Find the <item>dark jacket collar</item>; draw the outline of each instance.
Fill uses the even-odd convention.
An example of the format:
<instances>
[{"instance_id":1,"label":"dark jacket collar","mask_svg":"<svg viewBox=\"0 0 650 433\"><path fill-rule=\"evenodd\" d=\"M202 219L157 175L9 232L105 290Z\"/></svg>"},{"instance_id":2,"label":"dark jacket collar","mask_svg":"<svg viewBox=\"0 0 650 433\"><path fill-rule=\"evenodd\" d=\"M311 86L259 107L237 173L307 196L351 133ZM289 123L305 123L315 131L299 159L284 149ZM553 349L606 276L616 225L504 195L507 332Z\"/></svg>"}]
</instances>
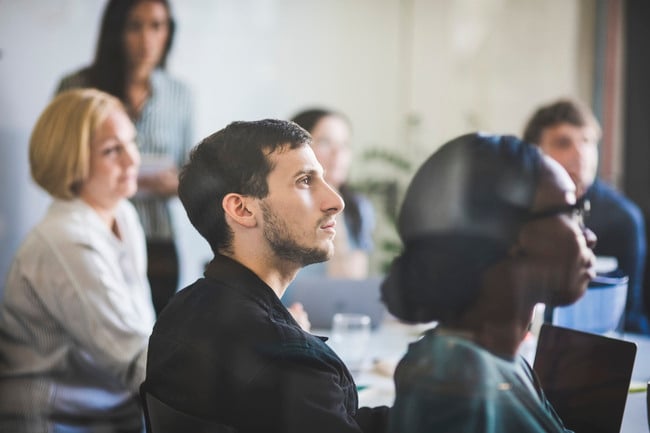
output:
<instances>
[{"instance_id":1,"label":"dark jacket collar","mask_svg":"<svg viewBox=\"0 0 650 433\"><path fill-rule=\"evenodd\" d=\"M226 286L233 288L243 294L247 294L264 304L273 304L280 301L273 289L257 276L254 272L235 260L223 255L217 254L214 258L208 265L204 274L206 278L217 281Z\"/></svg>"}]
</instances>

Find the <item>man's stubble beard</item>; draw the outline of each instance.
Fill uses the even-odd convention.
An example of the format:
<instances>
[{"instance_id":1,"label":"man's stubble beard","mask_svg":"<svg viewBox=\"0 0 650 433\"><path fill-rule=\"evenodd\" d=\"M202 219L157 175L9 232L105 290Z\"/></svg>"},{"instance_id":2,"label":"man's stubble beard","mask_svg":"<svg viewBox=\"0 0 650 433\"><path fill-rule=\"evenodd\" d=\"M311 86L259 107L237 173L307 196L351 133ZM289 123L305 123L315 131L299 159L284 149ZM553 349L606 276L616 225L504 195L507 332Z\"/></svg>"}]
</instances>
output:
<instances>
[{"instance_id":1,"label":"man's stubble beard","mask_svg":"<svg viewBox=\"0 0 650 433\"><path fill-rule=\"evenodd\" d=\"M315 263L323 262L329 260L332 254L332 249L311 248L300 245L291 232L285 221L278 216L264 201L261 201L261 208L263 213L264 225L264 236L276 256L284 260L300 264L303 267Z\"/></svg>"}]
</instances>

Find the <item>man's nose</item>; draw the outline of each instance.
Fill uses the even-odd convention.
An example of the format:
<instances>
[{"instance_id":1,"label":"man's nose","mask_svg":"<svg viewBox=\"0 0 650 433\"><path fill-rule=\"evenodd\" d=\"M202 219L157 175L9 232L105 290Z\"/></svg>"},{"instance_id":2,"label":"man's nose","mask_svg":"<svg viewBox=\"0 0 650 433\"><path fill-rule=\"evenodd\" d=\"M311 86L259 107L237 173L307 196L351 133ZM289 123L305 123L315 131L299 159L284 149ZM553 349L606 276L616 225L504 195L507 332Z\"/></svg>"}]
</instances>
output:
<instances>
[{"instance_id":1,"label":"man's nose","mask_svg":"<svg viewBox=\"0 0 650 433\"><path fill-rule=\"evenodd\" d=\"M345 204L342 198L329 184L325 183L325 197L323 201L323 207L325 211L334 215L339 213L343 211Z\"/></svg>"}]
</instances>

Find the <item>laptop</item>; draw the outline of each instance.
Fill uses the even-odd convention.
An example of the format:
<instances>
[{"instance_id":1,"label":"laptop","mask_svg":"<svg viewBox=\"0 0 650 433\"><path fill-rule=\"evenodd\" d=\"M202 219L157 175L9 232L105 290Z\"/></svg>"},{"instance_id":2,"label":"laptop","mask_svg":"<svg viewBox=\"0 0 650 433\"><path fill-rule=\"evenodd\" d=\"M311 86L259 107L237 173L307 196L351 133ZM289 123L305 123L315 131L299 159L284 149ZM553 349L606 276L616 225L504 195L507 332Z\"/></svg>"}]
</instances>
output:
<instances>
[{"instance_id":1,"label":"laptop","mask_svg":"<svg viewBox=\"0 0 650 433\"><path fill-rule=\"evenodd\" d=\"M624 411L636 353L636 344L595 334L544 324L540 330L533 369L539 378L543 391L562 420L566 428L578 433L619 433Z\"/></svg>"},{"instance_id":2,"label":"laptop","mask_svg":"<svg viewBox=\"0 0 650 433\"><path fill-rule=\"evenodd\" d=\"M380 299L380 285L383 279L382 277L371 277L363 280L304 276L298 276L287 289L282 298L284 305L288 306L295 302L302 303L308 316L313 329L331 329L333 316L337 313L362 313L371 317L371 327L375 330L383 321L386 310Z\"/></svg>"}]
</instances>

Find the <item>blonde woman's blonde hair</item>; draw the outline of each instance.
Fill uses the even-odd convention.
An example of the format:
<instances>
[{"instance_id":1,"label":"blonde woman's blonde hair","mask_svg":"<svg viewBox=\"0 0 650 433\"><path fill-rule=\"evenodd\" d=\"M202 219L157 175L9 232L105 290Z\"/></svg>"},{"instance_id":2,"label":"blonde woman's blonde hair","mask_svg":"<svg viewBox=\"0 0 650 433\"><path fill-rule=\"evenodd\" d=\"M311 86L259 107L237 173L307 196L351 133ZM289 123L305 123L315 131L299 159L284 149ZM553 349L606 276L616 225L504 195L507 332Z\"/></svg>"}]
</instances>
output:
<instances>
[{"instance_id":1,"label":"blonde woman's blonde hair","mask_svg":"<svg viewBox=\"0 0 650 433\"><path fill-rule=\"evenodd\" d=\"M29 159L32 176L35 182L55 198L70 200L77 197L84 181L88 178L90 161L90 146L94 132L115 109L124 110L123 104L116 98L104 92L94 89L75 89L63 92L56 96L41 114L32 132L29 147Z\"/></svg>"}]
</instances>

